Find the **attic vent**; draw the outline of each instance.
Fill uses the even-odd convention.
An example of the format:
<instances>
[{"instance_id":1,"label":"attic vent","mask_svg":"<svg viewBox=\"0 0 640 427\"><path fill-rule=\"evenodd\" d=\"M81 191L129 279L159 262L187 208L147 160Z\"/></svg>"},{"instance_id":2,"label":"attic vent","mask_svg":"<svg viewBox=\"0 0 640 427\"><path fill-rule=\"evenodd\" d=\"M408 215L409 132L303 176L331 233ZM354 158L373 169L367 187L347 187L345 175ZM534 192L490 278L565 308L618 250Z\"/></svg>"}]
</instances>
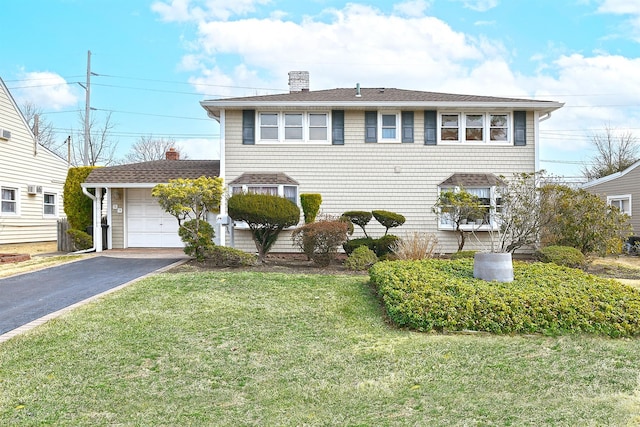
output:
<instances>
[{"instance_id":1,"label":"attic vent","mask_svg":"<svg viewBox=\"0 0 640 427\"><path fill-rule=\"evenodd\" d=\"M5 129L0 129L0 140L5 140L7 141L11 139L11 132Z\"/></svg>"}]
</instances>

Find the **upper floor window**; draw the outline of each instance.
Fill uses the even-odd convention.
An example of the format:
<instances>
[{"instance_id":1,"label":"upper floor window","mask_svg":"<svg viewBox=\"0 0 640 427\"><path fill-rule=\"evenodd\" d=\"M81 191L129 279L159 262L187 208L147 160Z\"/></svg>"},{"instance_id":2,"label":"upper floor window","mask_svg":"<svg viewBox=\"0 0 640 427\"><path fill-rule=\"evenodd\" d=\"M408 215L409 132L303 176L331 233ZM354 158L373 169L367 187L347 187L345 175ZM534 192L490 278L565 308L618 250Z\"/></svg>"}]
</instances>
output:
<instances>
[{"instance_id":1,"label":"upper floor window","mask_svg":"<svg viewBox=\"0 0 640 427\"><path fill-rule=\"evenodd\" d=\"M0 192L0 201L1 207L0 214L17 214L17 198L18 190L15 188L1 187Z\"/></svg>"},{"instance_id":2,"label":"upper floor window","mask_svg":"<svg viewBox=\"0 0 640 427\"><path fill-rule=\"evenodd\" d=\"M444 142L467 142L471 143L490 142L509 142L509 137L510 115L507 113L443 113L439 115L439 128L440 140Z\"/></svg>"},{"instance_id":3,"label":"upper floor window","mask_svg":"<svg viewBox=\"0 0 640 427\"><path fill-rule=\"evenodd\" d=\"M57 216L57 209L56 194L52 193L44 193L43 198L43 212L44 216Z\"/></svg>"},{"instance_id":4,"label":"upper floor window","mask_svg":"<svg viewBox=\"0 0 640 427\"><path fill-rule=\"evenodd\" d=\"M271 142L302 142L306 141L321 142L328 142L329 130L329 113L323 112L315 112L311 113L303 112L260 112L258 115L258 133L260 141Z\"/></svg>"},{"instance_id":5,"label":"upper floor window","mask_svg":"<svg viewBox=\"0 0 640 427\"><path fill-rule=\"evenodd\" d=\"M627 215L631 216L631 195L629 194L627 195L622 195L608 196L607 201L608 205L617 207L621 213L627 214Z\"/></svg>"},{"instance_id":6,"label":"upper floor window","mask_svg":"<svg viewBox=\"0 0 640 427\"><path fill-rule=\"evenodd\" d=\"M398 114L391 114L381 113L380 118L381 127L380 134L383 140L394 140L394 141L398 139Z\"/></svg>"}]
</instances>

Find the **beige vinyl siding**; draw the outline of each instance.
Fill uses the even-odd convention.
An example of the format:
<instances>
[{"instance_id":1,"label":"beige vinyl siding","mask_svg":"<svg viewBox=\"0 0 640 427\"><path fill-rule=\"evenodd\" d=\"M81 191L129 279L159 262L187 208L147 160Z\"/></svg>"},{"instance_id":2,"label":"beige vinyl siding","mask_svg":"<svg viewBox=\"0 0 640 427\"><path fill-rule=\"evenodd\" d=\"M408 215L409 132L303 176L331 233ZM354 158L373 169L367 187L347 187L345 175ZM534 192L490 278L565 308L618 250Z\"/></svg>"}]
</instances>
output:
<instances>
[{"instance_id":1,"label":"beige vinyl siding","mask_svg":"<svg viewBox=\"0 0 640 427\"><path fill-rule=\"evenodd\" d=\"M345 145L297 144L269 144L241 145L242 111L226 111L225 131L226 183L246 172L283 172L300 183L299 193L320 193L322 197L321 214L338 215L349 210L387 210L403 214L407 219L404 225L390 232L401 237L416 231L437 233L441 252L453 252L457 247L455 236L452 232L437 232L437 217L430 211L437 199L438 185L455 172L490 173L507 176L519 172L533 172L535 167L535 154L533 113L527 113L527 145L522 147L507 145L471 145L462 143L455 145L424 145L424 118L422 110L414 113L414 143L364 143L364 111L345 111ZM235 230L235 247L252 252L255 248L247 231ZM294 251L289 235L282 235L273 251ZM385 230L373 218L366 230L373 236L381 236ZM482 249L471 237L464 249Z\"/></svg>"},{"instance_id":2,"label":"beige vinyl siding","mask_svg":"<svg viewBox=\"0 0 640 427\"><path fill-rule=\"evenodd\" d=\"M616 196L631 195L631 209L632 217L630 222L633 228L635 235L640 235L640 165L626 174L615 179L586 188L588 192L599 195L605 200L609 197Z\"/></svg>"},{"instance_id":3,"label":"beige vinyl siding","mask_svg":"<svg viewBox=\"0 0 640 427\"><path fill-rule=\"evenodd\" d=\"M120 249L124 248L124 236L125 232L124 225L124 189L118 188L110 189L110 197L111 221L110 225L111 229L110 231L112 238L112 249ZM117 212L119 207L122 212ZM118 206L114 210L114 204Z\"/></svg>"},{"instance_id":4,"label":"beige vinyl siding","mask_svg":"<svg viewBox=\"0 0 640 427\"><path fill-rule=\"evenodd\" d=\"M0 186L16 188L19 211L17 215L0 214L0 244L45 241L55 241L57 237L57 219L64 217L63 202L63 187L67 172L67 163L41 146L34 153L34 139L12 98L5 90L4 84L0 83L0 127L11 132L10 141L0 140ZM44 216L44 192L56 194L57 217ZM42 186L43 192L35 195L27 194L28 185Z\"/></svg>"}]
</instances>

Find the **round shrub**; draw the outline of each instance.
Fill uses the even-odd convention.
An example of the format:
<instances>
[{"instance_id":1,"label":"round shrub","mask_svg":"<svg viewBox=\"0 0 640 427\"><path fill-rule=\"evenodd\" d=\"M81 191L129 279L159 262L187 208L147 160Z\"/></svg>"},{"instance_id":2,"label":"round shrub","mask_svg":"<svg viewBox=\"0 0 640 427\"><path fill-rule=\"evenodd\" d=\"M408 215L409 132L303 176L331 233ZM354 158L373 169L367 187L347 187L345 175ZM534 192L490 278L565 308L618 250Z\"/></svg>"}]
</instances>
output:
<instances>
[{"instance_id":1,"label":"round shrub","mask_svg":"<svg viewBox=\"0 0 640 427\"><path fill-rule=\"evenodd\" d=\"M195 219L183 222L179 228L178 233L181 239L185 244L184 251L186 255L194 256L197 260L201 261L204 259L206 251L214 246L213 239L215 236L215 232L211 224L201 219L196 221Z\"/></svg>"},{"instance_id":2,"label":"round shrub","mask_svg":"<svg viewBox=\"0 0 640 427\"><path fill-rule=\"evenodd\" d=\"M562 266L576 268L580 268L584 266L586 262L585 257L578 249L567 246L549 246L536 251L535 255L536 259L545 263L553 263Z\"/></svg>"},{"instance_id":3,"label":"round shrub","mask_svg":"<svg viewBox=\"0 0 640 427\"><path fill-rule=\"evenodd\" d=\"M385 236L389 229L403 225L407 219L403 215L388 211L382 210L375 210L371 213L379 223L385 227Z\"/></svg>"},{"instance_id":4,"label":"round shrub","mask_svg":"<svg viewBox=\"0 0 640 427\"><path fill-rule=\"evenodd\" d=\"M611 279L600 278L579 270L548 263L514 262L514 281L509 283L489 282L473 278L473 260L467 259L454 261L432 259L419 261L393 261L374 264L369 271L372 284L376 287L391 320L400 326L423 331L460 331L464 330L483 331L502 334L521 333L525 334L536 333L555 335L571 333L585 333L618 337L640 337L640 290Z\"/></svg>"},{"instance_id":5,"label":"round shrub","mask_svg":"<svg viewBox=\"0 0 640 427\"><path fill-rule=\"evenodd\" d=\"M375 243L374 239L367 237L363 238L352 239L347 241L343 244L343 248L346 254L349 255L357 248L361 246L365 246L373 251L375 247Z\"/></svg>"},{"instance_id":6,"label":"round shrub","mask_svg":"<svg viewBox=\"0 0 640 427\"><path fill-rule=\"evenodd\" d=\"M304 225L296 229L292 234L292 239L295 245L302 249L309 259L313 260L317 264L324 267L328 266L335 257L339 246L345 242L347 238L347 223L337 220L324 220Z\"/></svg>"},{"instance_id":7,"label":"round shrub","mask_svg":"<svg viewBox=\"0 0 640 427\"><path fill-rule=\"evenodd\" d=\"M372 248L378 257L383 257L389 254L392 254L394 249L398 243L400 239L398 236L388 234L384 236L377 239L374 239L373 243L374 247Z\"/></svg>"},{"instance_id":8,"label":"round shrub","mask_svg":"<svg viewBox=\"0 0 640 427\"><path fill-rule=\"evenodd\" d=\"M70 237L76 250L85 250L90 249L93 245L93 240L92 236L85 232L81 230L75 229L67 229L67 233Z\"/></svg>"},{"instance_id":9,"label":"round shrub","mask_svg":"<svg viewBox=\"0 0 640 427\"><path fill-rule=\"evenodd\" d=\"M344 262L344 266L350 270L357 271L361 271L366 270L378 261L378 258L372 250L365 246L359 246L352 252Z\"/></svg>"}]
</instances>

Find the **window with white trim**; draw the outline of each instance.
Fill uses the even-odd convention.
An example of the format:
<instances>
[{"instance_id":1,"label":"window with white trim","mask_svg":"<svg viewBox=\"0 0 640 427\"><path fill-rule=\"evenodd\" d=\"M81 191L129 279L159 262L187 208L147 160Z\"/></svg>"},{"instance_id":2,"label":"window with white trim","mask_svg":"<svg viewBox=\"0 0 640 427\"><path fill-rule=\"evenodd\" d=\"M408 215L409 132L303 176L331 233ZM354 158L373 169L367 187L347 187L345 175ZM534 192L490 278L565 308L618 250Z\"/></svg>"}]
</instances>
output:
<instances>
[{"instance_id":1,"label":"window with white trim","mask_svg":"<svg viewBox=\"0 0 640 427\"><path fill-rule=\"evenodd\" d=\"M257 123L259 139L262 142L329 142L329 112L259 112Z\"/></svg>"},{"instance_id":2,"label":"window with white trim","mask_svg":"<svg viewBox=\"0 0 640 427\"><path fill-rule=\"evenodd\" d=\"M502 211L502 200L495 186L488 186L486 187L476 187L464 188L465 191L476 197L480 205L480 210L470 215L462 220L461 229L466 229L480 231L496 230L497 226L497 222L494 213ZM444 230L451 230L455 229L455 225L450 213L448 213L445 206L439 214L439 229ZM456 193L461 191L462 187L439 187L439 193L443 193L449 191Z\"/></svg>"},{"instance_id":3,"label":"window with white trim","mask_svg":"<svg viewBox=\"0 0 640 427\"><path fill-rule=\"evenodd\" d=\"M43 215L48 217L57 216L57 195L54 193L49 193L45 192L43 195Z\"/></svg>"},{"instance_id":4,"label":"window with white trim","mask_svg":"<svg viewBox=\"0 0 640 427\"><path fill-rule=\"evenodd\" d=\"M384 113L380 113L380 130L381 140L394 141L398 141L398 133L399 113L386 113L382 112Z\"/></svg>"},{"instance_id":5,"label":"window with white trim","mask_svg":"<svg viewBox=\"0 0 640 427\"><path fill-rule=\"evenodd\" d=\"M626 195L621 195L607 196L607 203L608 205L617 207L621 212L630 216L631 216L631 201L632 197L630 193Z\"/></svg>"},{"instance_id":6,"label":"window with white trim","mask_svg":"<svg viewBox=\"0 0 640 427\"><path fill-rule=\"evenodd\" d=\"M18 211L18 189L16 188L4 187L0 187L0 214L5 215L17 215Z\"/></svg>"},{"instance_id":7,"label":"window with white trim","mask_svg":"<svg viewBox=\"0 0 640 427\"><path fill-rule=\"evenodd\" d=\"M444 142L483 143L508 143L510 139L511 114L507 113L463 113L445 112L438 115L438 127L439 141Z\"/></svg>"}]
</instances>

